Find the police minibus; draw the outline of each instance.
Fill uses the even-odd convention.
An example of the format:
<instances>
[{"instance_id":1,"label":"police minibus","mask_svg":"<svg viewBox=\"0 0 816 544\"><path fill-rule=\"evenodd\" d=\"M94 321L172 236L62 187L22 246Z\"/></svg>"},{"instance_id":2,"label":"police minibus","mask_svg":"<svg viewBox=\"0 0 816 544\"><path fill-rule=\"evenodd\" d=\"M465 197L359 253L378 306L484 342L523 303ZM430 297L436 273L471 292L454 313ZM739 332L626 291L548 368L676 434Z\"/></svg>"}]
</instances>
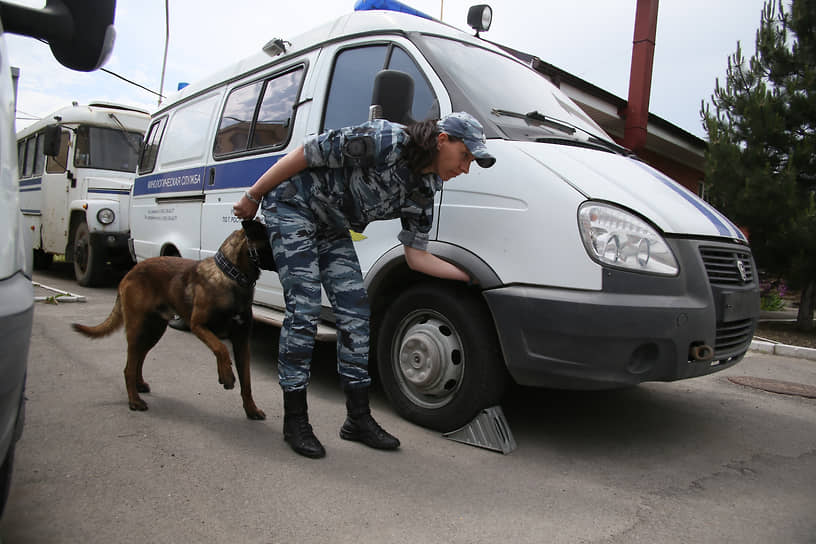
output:
<instances>
[{"instance_id":1,"label":"police minibus","mask_svg":"<svg viewBox=\"0 0 816 544\"><path fill-rule=\"evenodd\" d=\"M270 41L264 50L180 91L152 116L133 189L131 220L132 245L136 260L167 254L199 259L213 255L228 233L240 226L230 208L263 171L310 135L368 120L375 77L386 69L409 75L414 83L412 103L403 110L392 108L391 121L407 123L465 110L481 121L497 164L451 180L438 195L429 251L467 270L478 286L438 280L410 271L397 238L400 221L374 222L361 233L353 233L372 305L372 366L397 412L411 421L443 431L461 427L483 408L497 403L511 379L523 385L573 389L615 388L650 381L669 381L707 374L736 364L749 347L758 315L758 282L751 251L742 232L717 210L619 146L568 97L531 68L494 45L422 14L360 9L301 36ZM276 274L264 272L256 288L255 317L264 319L285 305Z\"/></svg>"},{"instance_id":2,"label":"police minibus","mask_svg":"<svg viewBox=\"0 0 816 544\"><path fill-rule=\"evenodd\" d=\"M103 282L106 264L129 265L132 259L128 250L130 189L134 179L142 141L150 117L147 111L113 103L95 102L87 105L74 104L60 109L19 131L17 135L18 168L20 183L20 204L25 226L33 236L33 256L35 269L47 268L55 255L64 255L67 261L73 261L76 280L82 286L93 286Z\"/></svg>"}]
</instances>

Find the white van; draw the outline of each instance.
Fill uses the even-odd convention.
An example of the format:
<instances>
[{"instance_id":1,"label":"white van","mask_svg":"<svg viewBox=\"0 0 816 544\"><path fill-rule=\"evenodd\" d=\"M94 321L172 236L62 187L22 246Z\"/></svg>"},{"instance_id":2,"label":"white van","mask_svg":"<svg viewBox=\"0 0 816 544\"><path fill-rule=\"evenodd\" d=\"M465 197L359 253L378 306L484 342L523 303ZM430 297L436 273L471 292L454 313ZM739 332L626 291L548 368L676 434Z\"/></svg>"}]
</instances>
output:
<instances>
[{"instance_id":1,"label":"white van","mask_svg":"<svg viewBox=\"0 0 816 544\"><path fill-rule=\"evenodd\" d=\"M30 257L31 249L20 211L18 184L17 155L14 144L16 95L11 78L11 60L7 52L4 33L9 32L33 37L48 42L55 58L63 65L74 70L91 71L102 65L112 50L115 33L113 25L116 0L49 0L46 8L31 8L0 0L0 138L0 249L0 339L2 346L0 353L0 519L3 514L10 491L17 440L21 438L25 420L25 391L27 363L34 312Z\"/></svg>"},{"instance_id":2,"label":"white van","mask_svg":"<svg viewBox=\"0 0 816 544\"><path fill-rule=\"evenodd\" d=\"M20 205L26 228L33 232L34 268L39 269L48 268L54 255L64 255L68 261L73 261L76 280L83 286L97 285L103 280L106 263L130 265L130 254L128 250L129 226L129 198L139 156L141 143L150 118L149 112L113 103L96 102L86 105L75 104L60 109L18 132L17 137L18 166L20 182Z\"/></svg>"},{"instance_id":3,"label":"white van","mask_svg":"<svg viewBox=\"0 0 816 544\"><path fill-rule=\"evenodd\" d=\"M354 237L372 303L372 360L376 359L379 378L395 409L407 419L438 430L454 430L500 399L510 377L520 384L571 389L615 388L652 380L669 381L706 374L736 364L749 348L759 311L758 285L752 255L744 236L727 218L681 186L621 148L570 99L539 74L490 43L429 18L389 11L357 11L290 41L273 40L260 53L185 89L153 115L133 191L130 231L136 259L169 254L198 259L212 255L229 232L239 226L230 207L259 175L308 135L367 121L375 76L385 69L408 73L414 81L413 105L398 122L438 117L453 111L467 110L483 123L496 164L490 169L476 168L448 183L438 195L429 251L457 264L478 279L478 287L439 280L410 271L397 238L399 221L375 222ZM256 288L256 318L285 305L275 273L263 273Z\"/></svg>"}]
</instances>

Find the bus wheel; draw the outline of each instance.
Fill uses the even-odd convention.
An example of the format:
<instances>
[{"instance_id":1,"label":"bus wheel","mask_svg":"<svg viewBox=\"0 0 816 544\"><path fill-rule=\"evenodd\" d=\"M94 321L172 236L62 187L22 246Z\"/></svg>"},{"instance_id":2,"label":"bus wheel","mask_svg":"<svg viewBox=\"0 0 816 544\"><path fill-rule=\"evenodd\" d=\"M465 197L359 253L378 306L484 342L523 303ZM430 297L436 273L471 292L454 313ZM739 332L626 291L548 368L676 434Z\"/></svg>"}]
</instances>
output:
<instances>
[{"instance_id":1,"label":"bus wheel","mask_svg":"<svg viewBox=\"0 0 816 544\"><path fill-rule=\"evenodd\" d=\"M74 239L74 253L73 257L75 277L78 283L83 286L95 286L101 284L103 275L105 263L103 251L92 243L87 224L84 221L77 226Z\"/></svg>"},{"instance_id":2,"label":"bus wheel","mask_svg":"<svg viewBox=\"0 0 816 544\"><path fill-rule=\"evenodd\" d=\"M33 249L33 268L36 270L43 270L48 269L51 265L53 261L53 254L45 252L41 249Z\"/></svg>"},{"instance_id":3,"label":"bus wheel","mask_svg":"<svg viewBox=\"0 0 816 544\"><path fill-rule=\"evenodd\" d=\"M404 418L425 427L444 432L455 430L469 422L481 409L498 404L508 384L508 376L499 347L496 331L485 304L479 297L463 287L452 288L448 285L422 284L409 288L393 302L384 315L378 337L378 367L381 383L394 408Z\"/></svg>"}]
</instances>

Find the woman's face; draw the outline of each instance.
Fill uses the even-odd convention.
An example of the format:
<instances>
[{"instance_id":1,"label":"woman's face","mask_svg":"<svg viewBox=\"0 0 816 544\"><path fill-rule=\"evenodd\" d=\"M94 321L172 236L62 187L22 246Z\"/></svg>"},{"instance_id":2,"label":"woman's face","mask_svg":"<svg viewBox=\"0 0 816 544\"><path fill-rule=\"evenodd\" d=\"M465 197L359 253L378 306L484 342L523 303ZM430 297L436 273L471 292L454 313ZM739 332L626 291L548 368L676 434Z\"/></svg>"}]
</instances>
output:
<instances>
[{"instance_id":1,"label":"woman's face","mask_svg":"<svg viewBox=\"0 0 816 544\"><path fill-rule=\"evenodd\" d=\"M463 173L468 173L470 165L474 158L463 142L451 140L446 133L439 133L437 142L438 148L438 153L434 162L430 169L439 176L444 182Z\"/></svg>"}]
</instances>

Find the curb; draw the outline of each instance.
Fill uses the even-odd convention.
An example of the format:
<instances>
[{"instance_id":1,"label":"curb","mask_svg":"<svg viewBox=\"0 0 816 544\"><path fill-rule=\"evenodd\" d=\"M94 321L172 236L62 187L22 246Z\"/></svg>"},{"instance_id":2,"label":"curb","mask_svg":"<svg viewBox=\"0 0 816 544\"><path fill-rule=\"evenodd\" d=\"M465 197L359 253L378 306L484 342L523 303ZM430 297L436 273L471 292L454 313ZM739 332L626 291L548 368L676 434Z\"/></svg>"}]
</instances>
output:
<instances>
[{"instance_id":1,"label":"curb","mask_svg":"<svg viewBox=\"0 0 816 544\"><path fill-rule=\"evenodd\" d=\"M753 339L751 343L749 350L767 354L812 360L816 360L816 349L789 345Z\"/></svg>"}]
</instances>

